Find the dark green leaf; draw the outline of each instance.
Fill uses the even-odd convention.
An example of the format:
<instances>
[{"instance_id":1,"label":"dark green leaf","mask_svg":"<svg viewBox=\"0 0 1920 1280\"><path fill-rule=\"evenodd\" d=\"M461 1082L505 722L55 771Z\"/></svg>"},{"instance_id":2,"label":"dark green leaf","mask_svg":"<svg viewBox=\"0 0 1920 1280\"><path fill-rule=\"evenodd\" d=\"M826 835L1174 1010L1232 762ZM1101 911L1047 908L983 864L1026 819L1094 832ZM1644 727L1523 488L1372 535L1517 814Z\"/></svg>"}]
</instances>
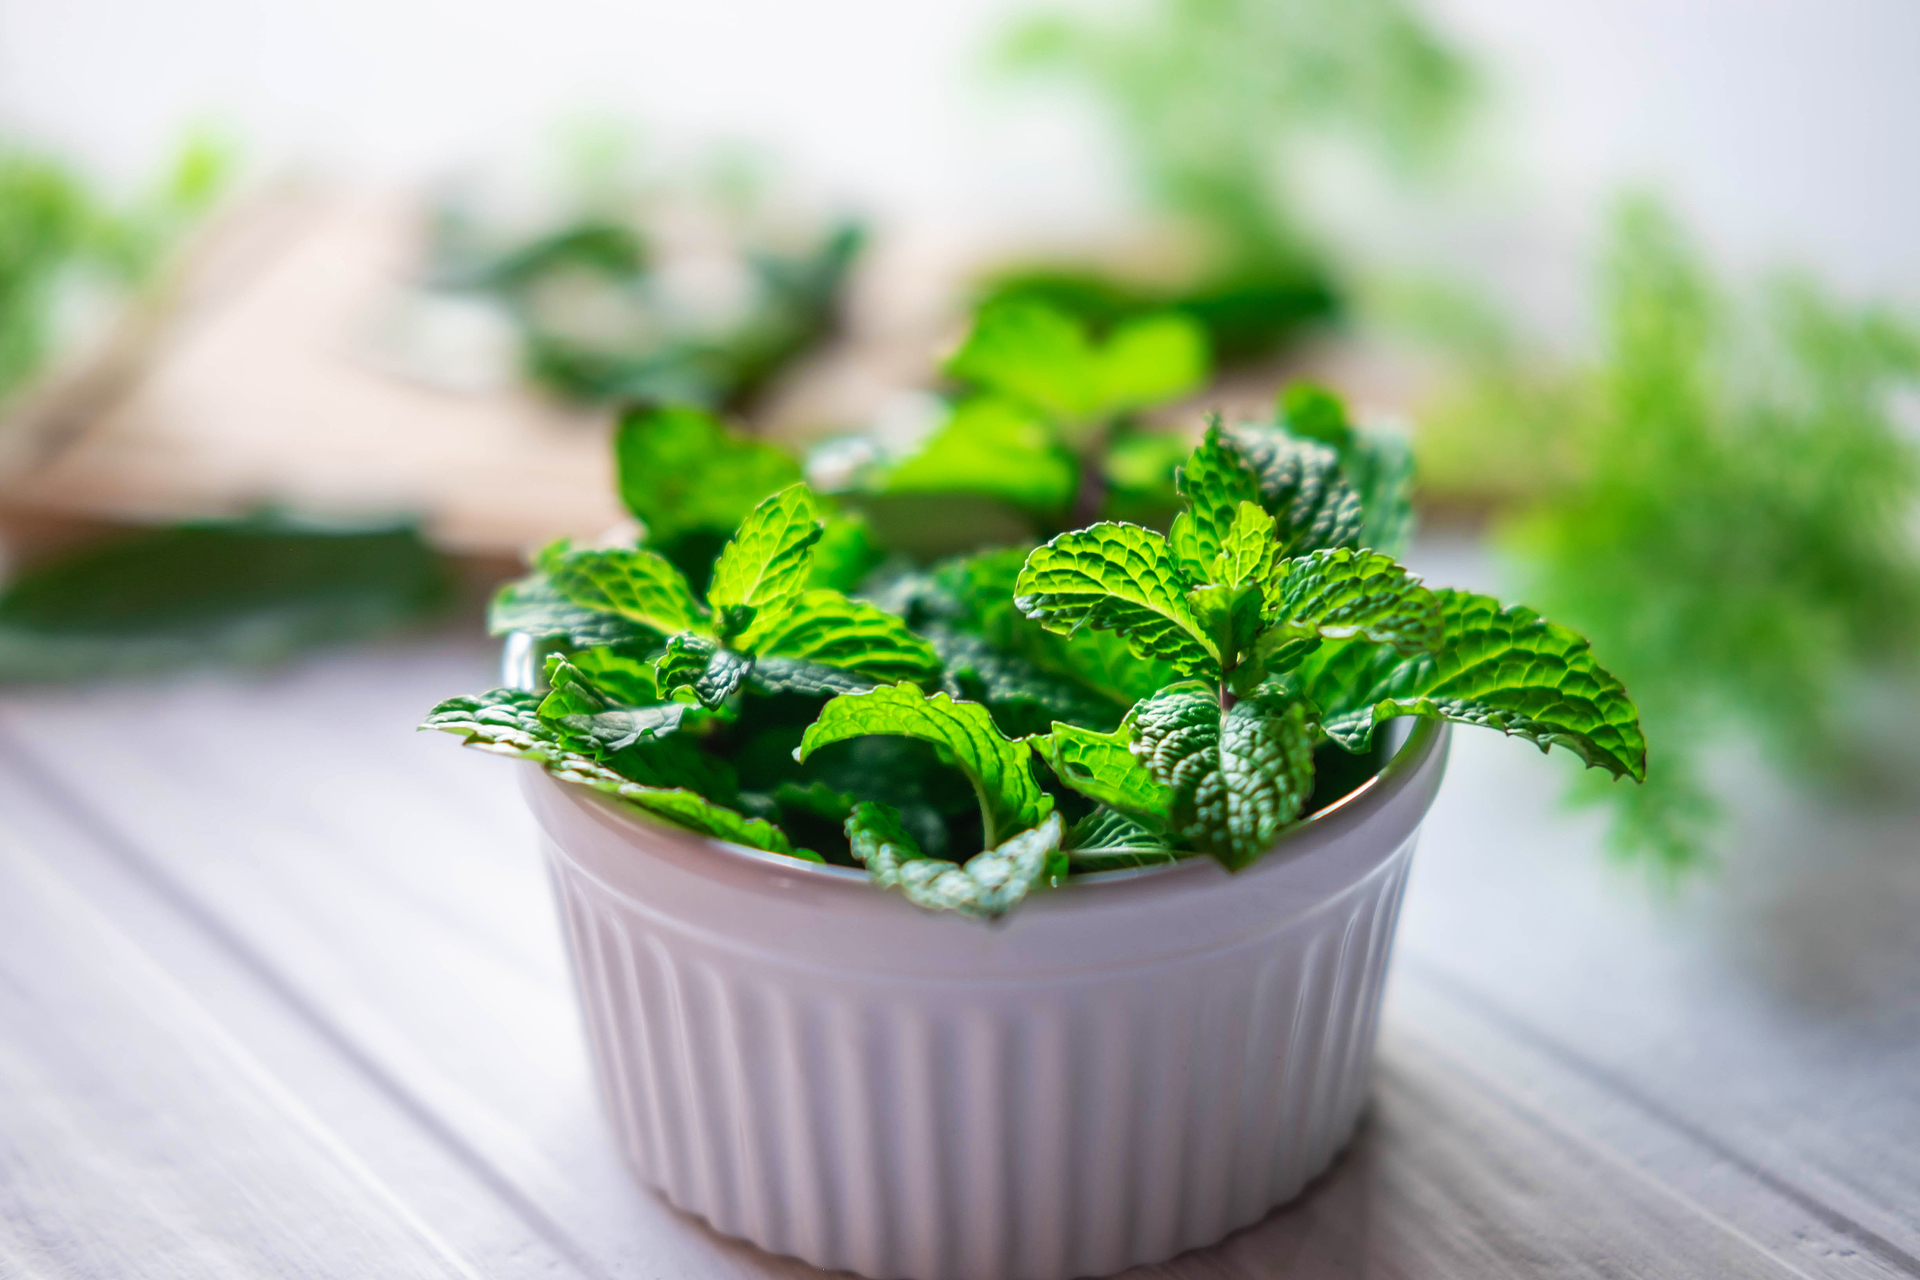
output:
<instances>
[{"instance_id":1,"label":"dark green leaf","mask_svg":"<svg viewBox=\"0 0 1920 1280\"><path fill-rule=\"evenodd\" d=\"M1130 716L1147 769L1173 793L1173 826L1177 835L1197 850L1211 854L1230 870L1237 870L1262 857L1298 815L1312 791L1313 739L1301 704L1268 693L1243 699L1223 713L1213 690L1175 687L1141 703Z\"/></svg>"},{"instance_id":2,"label":"dark green leaf","mask_svg":"<svg viewBox=\"0 0 1920 1280\"><path fill-rule=\"evenodd\" d=\"M0 681L94 677L208 663L276 661L300 649L385 635L444 609L451 599L451 576L444 562L408 526L359 531L329 530L266 517L244 521L185 525L142 533L72 553L21 573L0 596Z\"/></svg>"},{"instance_id":3,"label":"dark green leaf","mask_svg":"<svg viewBox=\"0 0 1920 1280\"><path fill-rule=\"evenodd\" d=\"M873 687L877 681L837 668L791 658L762 655L755 659L747 678L749 690L759 694L774 695L786 693L817 697L864 691Z\"/></svg>"},{"instance_id":4,"label":"dark green leaf","mask_svg":"<svg viewBox=\"0 0 1920 1280\"><path fill-rule=\"evenodd\" d=\"M709 638L690 633L683 633L672 638L656 662L656 677L663 696L672 697L683 688L690 689L703 707L716 708L730 698L748 674L753 664L753 658L721 646Z\"/></svg>"},{"instance_id":5,"label":"dark green leaf","mask_svg":"<svg viewBox=\"0 0 1920 1280\"><path fill-rule=\"evenodd\" d=\"M996 648L979 636L945 627L930 627L926 632L945 665L947 675L958 684L965 696L988 706L1003 729L1011 736L1044 730L1055 719L1095 725L1111 725L1119 720L1119 707L1076 680L1049 672L1022 656Z\"/></svg>"},{"instance_id":6,"label":"dark green leaf","mask_svg":"<svg viewBox=\"0 0 1920 1280\"><path fill-rule=\"evenodd\" d=\"M1027 742L1010 740L998 730L986 708L976 703L953 700L943 693L929 697L911 684L903 683L838 697L827 703L805 734L796 757L804 762L812 752L829 744L865 735L899 735L930 743L944 760L961 769L976 790L989 846L1010 833L1037 826L1054 804L1033 778Z\"/></svg>"},{"instance_id":7,"label":"dark green leaf","mask_svg":"<svg viewBox=\"0 0 1920 1280\"><path fill-rule=\"evenodd\" d=\"M1338 453L1330 446L1292 436L1276 428L1247 425L1233 428L1226 435L1259 478L1259 503L1276 518L1279 555L1292 556L1323 548L1355 546L1366 521L1360 499L1344 476Z\"/></svg>"}]
</instances>

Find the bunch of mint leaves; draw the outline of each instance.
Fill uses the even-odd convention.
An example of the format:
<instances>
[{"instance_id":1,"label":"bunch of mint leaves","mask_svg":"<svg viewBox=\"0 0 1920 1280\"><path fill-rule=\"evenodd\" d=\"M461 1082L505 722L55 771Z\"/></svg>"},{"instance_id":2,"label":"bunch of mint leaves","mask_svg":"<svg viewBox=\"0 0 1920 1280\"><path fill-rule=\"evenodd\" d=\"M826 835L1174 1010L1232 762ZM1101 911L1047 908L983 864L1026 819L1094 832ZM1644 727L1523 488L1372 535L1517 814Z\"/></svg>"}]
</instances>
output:
<instances>
[{"instance_id":1,"label":"bunch of mint leaves","mask_svg":"<svg viewBox=\"0 0 1920 1280\"><path fill-rule=\"evenodd\" d=\"M621 424L621 486L649 531L637 545L546 548L531 576L502 590L492 629L532 636L545 660L542 688L501 688L440 703L423 723L488 751L536 761L558 779L596 789L653 819L768 853L857 868L922 907L996 919L1037 891L1080 875L1209 855L1234 871L1257 861L1290 826L1351 790L1380 767L1376 725L1401 715L1460 721L1566 749L1615 777L1644 777L1646 747L1628 696L1573 632L1483 596L1424 587L1392 558L1411 525L1403 454L1348 422L1340 402L1317 388L1294 388L1274 422L1225 427L1216 420L1172 478L1182 507L1166 532L1111 519L1062 533L1041 545L988 550L920 569L873 563L860 523L781 469L785 456L690 409L640 409ZM713 554L692 537L728 516L738 521Z\"/></svg>"}]
</instances>

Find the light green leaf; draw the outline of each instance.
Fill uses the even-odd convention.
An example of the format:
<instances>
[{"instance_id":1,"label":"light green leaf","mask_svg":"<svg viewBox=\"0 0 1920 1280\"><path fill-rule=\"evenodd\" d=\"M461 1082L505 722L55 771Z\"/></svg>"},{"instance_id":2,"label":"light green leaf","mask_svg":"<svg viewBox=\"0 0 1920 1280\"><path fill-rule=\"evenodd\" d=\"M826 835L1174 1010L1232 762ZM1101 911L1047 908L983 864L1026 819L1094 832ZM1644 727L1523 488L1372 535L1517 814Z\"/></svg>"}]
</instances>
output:
<instances>
[{"instance_id":1,"label":"light green leaf","mask_svg":"<svg viewBox=\"0 0 1920 1280\"><path fill-rule=\"evenodd\" d=\"M1183 573L1195 584L1219 580L1213 577L1214 563L1238 517L1241 505L1260 501L1260 479L1235 447L1223 436L1216 418L1209 426L1204 439L1175 474L1175 487L1188 508L1174 519L1168 541Z\"/></svg>"},{"instance_id":2,"label":"light green leaf","mask_svg":"<svg viewBox=\"0 0 1920 1280\"><path fill-rule=\"evenodd\" d=\"M629 510L646 524L650 540L664 544L690 532L730 533L762 497L801 479L798 463L783 451L764 442L730 432L710 414L688 407L643 407L628 412L620 422L615 443L620 493Z\"/></svg>"},{"instance_id":3,"label":"light green leaf","mask_svg":"<svg viewBox=\"0 0 1920 1280\"><path fill-rule=\"evenodd\" d=\"M618 704L632 706L651 704L665 700L665 694L658 685L653 662L640 654L637 649L624 646L599 646L576 650L565 659L599 691ZM555 658L549 657L550 668Z\"/></svg>"},{"instance_id":4,"label":"light green leaf","mask_svg":"<svg viewBox=\"0 0 1920 1280\"><path fill-rule=\"evenodd\" d=\"M992 850L975 855L963 865L923 855L899 821L898 815L888 806L866 802L856 805L845 826L856 858L867 866L872 883L882 888L897 888L914 904L930 910L949 910L985 919L1001 918L1044 881L1063 836L1059 815L1049 815L1037 828L1024 831Z\"/></svg>"},{"instance_id":5,"label":"light green leaf","mask_svg":"<svg viewBox=\"0 0 1920 1280\"><path fill-rule=\"evenodd\" d=\"M761 818L751 818L688 789L651 787L630 781L599 766L588 766L588 762L571 760L559 765L548 768L560 780L582 784L618 797L644 811L699 834L745 846L817 862L825 861L815 852L794 847L781 829Z\"/></svg>"},{"instance_id":6,"label":"light green leaf","mask_svg":"<svg viewBox=\"0 0 1920 1280\"><path fill-rule=\"evenodd\" d=\"M1057 721L1050 734L1032 739L1063 783L1092 799L1163 826L1171 817L1174 794L1151 773L1131 749L1137 735L1129 723L1110 733L1100 733Z\"/></svg>"},{"instance_id":7,"label":"light green leaf","mask_svg":"<svg viewBox=\"0 0 1920 1280\"><path fill-rule=\"evenodd\" d=\"M465 744L495 754L547 762L572 754L540 719L537 712L543 696L529 691L499 688L480 695L463 695L444 700L431 710L419 727L457 734Z\"/></svg>"},{"instance_id":8,"label":"light green leaf","mask_svg":"<svg viewBox=\"0 0 1920 1280\"><path fill-rule=\"evenodd\" d=\"M820 539L824 529L817 517L814 497L804 484L794 484L762 500L748 515L719 554L707 594L708 606L723 615L729 608L746 608L760 614L784 610L807 586L814 546Z\"/></svg>"},{"instance_id":9,"label":"light green leaf","mask_svg":"<svg viewBox=\"0 0 1920 1280\"><path fill-rule=\"evenodd\" d=\"M615 753L642 743L657 742L678 731L689 709L687 704L674 702L624 706L610 700L596 688L571 663L557 656L549 662L547 674L551 689L538 706L538 718L564 740L591 749L596 755Z\"/></svg>"},{"instance_id":10,"label":"light green leaf","mask_svg":"<svg viewBox=\"0 0 1920 1280\"><path fill-rule=\"evenodd\" d=\"M1089 873L1171 863L1184 856L1169 843L1165 836L1130 816L1114 809L1103 807L1095 810L1075 824L1063 841L1071 869L1077 873Z\"/></svg>"},{"instance_id":11,"label":"light green leaf","mask_svg":"<svg viewBox=\"0 0 1920 1280\"><path fill-rule=\"evenodd\" d=\"M520 632L536 639L561 638L576 646L599 646L634 642L643 643L657 639L657 632L614 614L604 613L577 605L559 592L544 573L537 573L502 586L491 600L488 613L488 631L496 637Z\"/></svg>"},{"instance_id":12,"label":"light green leaf","mask_svg":"<svg viewBox=\"0 0 1920 1280\"><path fill-rule=\"evenodd\" d=\"M879 482L879 490L888 494L970 492L990 495L1030 511L1052 514L1064 510L1077 489L1080 471L1071 453L1061 446L1057 430L1035 410L1000 396L978 395L962 401L953 410L948 422L931 436L918 452L895 467Z\"/></svg>"},{"instance_id":13,"label":"light green leaf","mask_svg":"<svg viewBox=\"0 0 1920 1280\"><path fill-rule=\"evenodd\" d=\"M1267 588L1267 619L1270 629L1262 636L1260 648L1273 670L1284 670L1324 641L1362 637L1406 653L1438 651L1443 639L1443 616L1436 596L1394 561L1379 553L1341 548L1275 562Z\"/></svg>"},{"instance_id":14,"label":"light green leaf","mask_svg":"<svg viewBox=\"0 0 1920 1280\"><path fill-rule=\"evenodd\" d=\"M954 700L942 692L929 697L914 686L905 682L834 698L823 707L818 718L806 730L795 758L803 762L821 746L867 735L907 736L933 745L943 760L959 768L973 785L981 810L988 845L1012 833L1036 826L1052 810L1053 800L1035 781L1030 764L1031 750L1025 741L1010 740L998 730L984 705Z\"/></svg>"},{"instance_id":15,"label":"light green leaf","mask_svg":"<svg viewBox=\"0 0 1920 1280\"><path fill-rule=\"evenodd\" d=\"M1259 478L1259 503L1276 518L1279 556L1292 556L1318 549L1356 545L1366 518L1359 498L1345 477L1338 452L1328 445L1295 437L1274 427L1248 425L1232 428L1226 436Z\"/></svg>"},{"instance_id":16,"label":"light green leaf","mask_svg":"<svg viewBox=\"0 0 1920 1280\"><path fill-rule=\"evenodd\" d=\"M741 646L759 655L793 658L847 671L879 681L932 680L939 676L939 657L927 641L910 630L902 619L861 601L853 601L830 589L812 589L801 594L784 613L772 617L762 616L740 639Z\"/></svg>"},{"instance_id":17,"label":"light green leaf","mask_svg":"<svg viewBox=\"0 0 1920 1280\"><path fill-rule=\"evenodd\" d=\"M1310 383L1296 383L1283 390L1278 402L1279 425L1294 434L1320 441L1336 450L1345 478L1360 500L1364 518L1357 539L1357 544L1398 558L1412 539L1414 516L1412 497L1414 474L1413 454L1405 441L1389 434L1353 426L1342 401L1326 389Z\"/></svg>"},{"instance_id":18,"label":"light green leaf","mask_svg":"<svg viewBox=\"0 0 1920 1280\"><path fill-rule=\"evenodd\" d=\"M1405 657L1386 647L1357 640L1327 647L1304 661L1292 681L1301 694L1321 706L1325 732L1350 751L1368 748L1374 725L1398 715L1419 715L1490 727L1540 744L1565 746L1590 766L1639 780L1645 777L1646 744L1634 708L1619 680L1595 662L1587 642L1569 629L1548 622L1524 607L1504 607L1489 597L1453 590L1436 591L1443 619L1443 639L1439 652Z\"/></svg>"},{"instance_id":19,"label":"light green leaf","mask_svg":"<svg viewBox=\"0 0 1920 1280\"><path fill-rule=\"evenodd\" d=\"M1277 550L1275 519L1254 502L1242 502L1238 508L1218 553L1213 560L1207 581L1235 586L1252 582L1264 582L1270 574Z\"/></svg>"},{"instance_id":20,"label":"light green leaf","mask_svg":"<svg viewBox=\"0 0 1920 1280\"><path fill-rule=\"evenodd\" d=\"M1165 403L1194 391L1205 382L1211 369L1206 331L1196 320L1182 313L1170 312L1140 317L1117 326L1097 356L1099 407L1107 413Z\"/></svg>"},{"instance_id":21,"label":"light green leaf","mask_svg":"<svg viewBox=\"0 0 1920 1280\"><path fill-rule=\"evenodd\" d=\"M681 572L659 554L645 549L624 549L575 551L561 547L542 554L542 564L554 588L571 603L602 613L614 614L667 636L689 630L704 630L709 623Z\"/></svg>"},{"instance_id":22,"label":"light green leaf","mask_svg":"<svg viewBox=\"0 0 1920 1280\"><path fill-rule=\"evenodd\" d=\"M1082 628L1109 629L1125 637L1136 654L1169 662L1183 674L1218 676L1218 656L1184 598L1191 585L1174 565L1166 540L1155 532L1132 524L1105 522L1058 536L1029 555L1016 582L1016 606L1050 631L1067 636Z\"/></svg>"},{"instance_id":23,"label":"light green leaf","mask_svg":"<svg viewBox=\"0 0 1920 1280\"><path fill-rule=\"evenodd\" d=\"M1233 672L1262 636L1262 591L1257 583L1248 583L1240 586L1210 585L1196 588L1188 594L1188 601L1196 622L1208 636L1220 659L1220 669L1225 673Z\"/></svg>"},{"instance_id":24,"label":"light green leaf","mask_svg":"<svg viewBox=\"0 0 1920 1280\"><path fill-rule=\"evenodd\" d=\"M1239 870L1264 855L1299 813L1313 790L1313 739L1301 704L1267 692L1241 700L1223 714L1213 690L1175 687L1139 704L1130 718L1138 735L1137 751L1154 777L1173 792L1173 832L1194 848L1212 855L1230 870Z\"/></svg>"},{"instance_id":25,"label":"light green leaf","mask_svg":"<svg viewBox=\"0 0 1920 1280\"><path fill-rule=\"evenodd\" d=\"M1076 320L1042 303L1012 302L983 308L964 344L947 363L948 373L1039 408L1059 419L1076 420L1091 416L1099 406L1101 374L1085 332Z\"/></svg>"}]
</instances>

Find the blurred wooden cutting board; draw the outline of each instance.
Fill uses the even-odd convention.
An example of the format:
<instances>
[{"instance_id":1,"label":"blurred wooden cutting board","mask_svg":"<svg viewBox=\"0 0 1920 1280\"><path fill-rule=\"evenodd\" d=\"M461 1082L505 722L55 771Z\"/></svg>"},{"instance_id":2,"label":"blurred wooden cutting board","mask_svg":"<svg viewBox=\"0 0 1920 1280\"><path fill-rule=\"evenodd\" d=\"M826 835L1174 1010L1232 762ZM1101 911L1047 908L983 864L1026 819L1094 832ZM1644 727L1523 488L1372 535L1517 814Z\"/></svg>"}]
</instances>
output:
<instances>
[{"instance_id":1,"label":"blurred wooden cutting board","mask_svg":"<svg viewBox=\"0 0 1920 1280\"><path fill-rule=\"evenodd\" d=\"M0 461L0 510L16 518L134 523L243 514L270 503L322 517L415 516L432 542L458 554L510 555L557 535L591 535L624 518L614 495L606 416L567 409L514 386L472 392L440 389L384 367L368 337L420 259L418 207L396 196L289 191L263 197L211 230L161 304L135 314L89 363L54 375L7 423Z\"/></svg>"}]
</instances>

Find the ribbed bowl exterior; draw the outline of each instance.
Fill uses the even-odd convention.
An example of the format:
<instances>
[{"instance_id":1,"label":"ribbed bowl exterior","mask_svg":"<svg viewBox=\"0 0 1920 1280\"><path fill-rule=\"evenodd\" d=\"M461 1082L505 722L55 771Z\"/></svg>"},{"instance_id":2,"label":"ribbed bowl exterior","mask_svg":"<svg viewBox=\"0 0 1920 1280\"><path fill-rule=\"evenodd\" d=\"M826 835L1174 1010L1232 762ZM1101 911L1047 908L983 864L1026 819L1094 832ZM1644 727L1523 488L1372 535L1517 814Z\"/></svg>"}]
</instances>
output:
<instances>
[{"instance_id":1,"label":"ribbed bowl exterior","mask_svg":"<svg viewBox=\"0 0 1920 1280\"><path fill-rule=\"evenodd\" d=\"M1214 1242L1298 1193L1348 1141L1365 1103L1382 984L1417 829L1445 761L1445 730L1417 732L1374 786L1250 870L1231 877L1207 860L1041 894L999 926L925 913L858 880L651 826L535 772L530 774L604 1102L633 1169L676 1206L769 1251L883 1280L1054 1280L1110 1273Z\"/></svg>"}]
</instances>

